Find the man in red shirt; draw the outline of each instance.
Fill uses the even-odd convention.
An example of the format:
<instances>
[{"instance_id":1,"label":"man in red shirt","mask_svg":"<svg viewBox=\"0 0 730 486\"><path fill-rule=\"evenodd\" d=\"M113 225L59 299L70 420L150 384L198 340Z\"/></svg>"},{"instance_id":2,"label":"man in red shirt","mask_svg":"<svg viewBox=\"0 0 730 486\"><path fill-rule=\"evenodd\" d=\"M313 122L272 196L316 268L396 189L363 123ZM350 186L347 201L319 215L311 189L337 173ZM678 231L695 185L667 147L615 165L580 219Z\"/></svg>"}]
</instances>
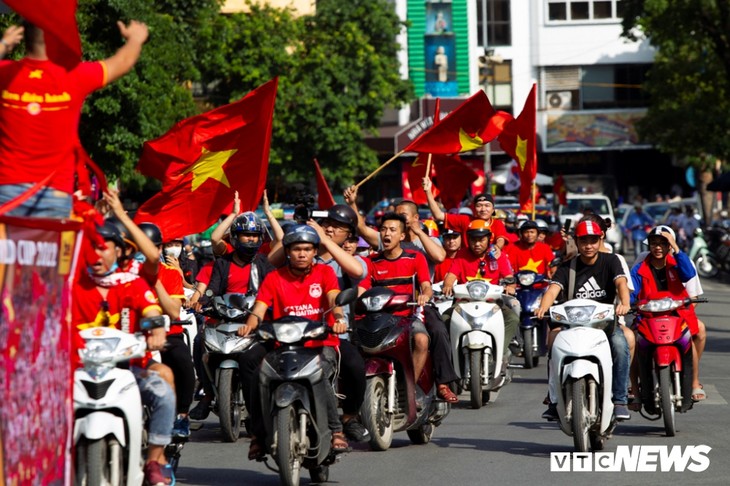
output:
<instances>
[{"instance_id":1,"label":"man in red shirt","mask_svg":"<svg viewBox=\"0 0 730 486\"><path fill-rule=\"evenodd\" d=\"M550 264L554 257L552 250L547 244L538 241L538 224L534 221L529 220L522 223L518 230L520 240L514 244L509 245L506 250L512 269L516 272L523 270L530 270L548 277L552 276L553 270Z\"/></svg>"},{"instance_id":2,"label":"man in red shirt","mask_svg":"<svg viewBox=\"0 0 730 486\"><path fill-rule=\"evenodd\" d=\"M374 286L388 287L400 294L414 295L419 308L415 313L419 318L414 320L413 329L413 356L415 376L417 380L425 365L429 349L429 337L433 343L432 350L434 373L438 388L438 393L441 398L451 403L457 402L458 398L449 388L448 383L457 379L451 359L451 352L445 325L435 309L426 307L433 294L427 261L423 254L417 251L402 249L401 244L405 237L406 221L403 216L393 213L385 213L380 228L380 238L384 249L368 257L368 277L359 283L359 287L366 290ZM410 312L406 310L398 313L405 316ZM435 337L436 332L441 335Z\"/></svg>"},{"instance_id":3,"label":"man in red shirt","mask_svg":"<svg viewBox=\"0 0 730 486\"><path fill-rule=\"evenodd\" d=\"M75 165L78 146L78 125L83 101L87 95L118 79L131 70L141 53L142 47L148 36L147 25L133 20L128 27L118 21L120 33L126 42L112 57L98 62L81 62L70 72L48 60L43 31L28 23L24 25L26 56L19 61L0 61L0 91L3 95L0 108L0 205L14 199L51 174L51 178L40 191L7 215L59 218L69 217L71 208L71 195L74 190Z\"/></svg>"},{"instance_id":4,"label":"man in red shirt","mask_svg":"<svg viewBox=\"0 0 730 486\"><path fill-rule=\"evenodd\" d=\"M454 284L458 283L462 284L472 280L485 280L490 284L499 285L500 279L513 277L513 272L507 256L503 253L496 257L489 255L491 233L485 220L475 220L470 223L467 231L468 245L468 251L462 253L456 257L450 271L444 279L443 292L447 296L452 294ZM506 305L502 305L505 329L503 352L507 352L509 344L516 332L519 325L519 315ZM505 286L505 292L509 295L515 295L516 285L513 283Z\"/></svg>"},{"instance_id":5,"label":"man in red shirt","mask_svg":"<svg viewBox=\"0 0 730 486\"><path fill-rule=\"evenodd\" d=\"M322 346L323 361L327 364L326 375L331 376L337 368L337 361L335 349L339 344L339 335L347 330L347 323L342 308L335 305L335 300L340 290L335 272L330 266L314 262L321 241L315 229L306 225L295 225L287 231L282 241L287 258L288 264L268 274L264 279L258 292L256 302L245 326L240 327L237 333L243 337L254 331L264 318L265 314L269 309L273 320L289 315L297 315L313 320L321 320L325 311L334 308L327 318L333 332L324 340L306 342L309 347ZM347 452L349 448L337 410L337 402L333 388L328 387L327 408L329 429L333 432L332 449L336 452ZM252 399L251 422L254 429L249 452L249 459L258 459L263 453L262 445L265 432L262 419L257 385L253 390Z\"/></svg>"},{"instance_id":6,"label":"man in red shirt","mask_svg":"<svg viewBox=\"0 0 730 486\"><path fill-rule=\"evenodd\" d=\"M436 266L434 276L434 283L442 282L449 271L455 258L461 249L462 247L462 238L461 233L451 229L445 229L441 235L443 242L444 249L446 252L446 257L444 261Z\"/></svg>"},{"instance_id":7,"label":"man in red shirt","mask_svg":"<svg viewBox=\"0 0 730 486\"><path fill-rule=\"evenodd\" d=\"M98 230L105 241L105 247L95 249L95 259L92 252L86 252L85 261L86 268L80 271L80 275L72 290L72 324L79 329L102 326L114 327L127 332L139 332L140 318L160 316L161 311L154 294L144 280L135 275L125 272L117 272L117 259L121 254L122 238L115 226L108 222ZM166 463L164 448L170 441L170 436L175 414L175 393L159 373L171 373L165 365L151 361L150 353L140 362L131 363L131 368L137 380L143 402L150 410L147 461L144 468L145 478L148 484L162 485L171 484L170 479L162 476L161 467ZM165 329L161 327L150 331L147 337L147 346L150 351L161 351L165 343Z\"/></svg>"}]
</instances>

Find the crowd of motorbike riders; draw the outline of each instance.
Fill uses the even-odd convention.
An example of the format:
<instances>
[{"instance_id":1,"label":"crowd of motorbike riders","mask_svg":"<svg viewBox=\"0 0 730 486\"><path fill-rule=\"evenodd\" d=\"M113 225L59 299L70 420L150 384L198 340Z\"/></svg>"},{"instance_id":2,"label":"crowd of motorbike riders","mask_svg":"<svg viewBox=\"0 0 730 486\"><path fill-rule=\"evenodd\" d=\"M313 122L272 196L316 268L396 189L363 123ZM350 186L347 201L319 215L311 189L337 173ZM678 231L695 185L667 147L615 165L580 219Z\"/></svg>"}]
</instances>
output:
<instances>
[{"instance_id":1,"label":"crowd of motorbike riders","mask_svg":"<svg viewBox=\"0 0 730 486\"><path fill-rule=\"evenodd\" d=\"M433 217L421 222L416 204L405 199L380 218L378 227L368 226L357 206L357 186L345 190L345 204L336 204L319 219L303 217L282 227L274 216L264 195L263 207L271 230L252 212L241 212L237 196L231 214L223 218L207 240L194 247L182 239L165 239L165 229L150 223L135 224L126 213L116 192L105 193L107 216L99 231L106 245L84 253L86 271L74 286L73 322L79 329L107 325L135 332L142 318L169 315L171 327L151 329L147 337L148 351L160 353L156 360L150 355L134 364L142 399L150 411L147 460L143 471L148 485L169 485L164 448L175 437L186 439L190 434L190 421L204 420L214 408L212 384L202 369L203 347L197 338L192 351L184 339L180 313L199 313L213 297L231 293L257 295L245 324L239 327L238 336L254 334L263 322L291 314L315 320L325 318L333 332L318 343L329 374L339 373L339 402L332 386L327 401L327 416L334 453L350 451L349 441L366 441L370 434L358 418L366 387L364 359L348 333L355 317L352 305L335 305L337 293L352 287L360 293L372 287L386 287L411 296L413 367L418 378L427 362L431 365L439 399L451 404L459 401L448 330L449 312L441 314L432 303L433 283L442 283L442 295L449 296L456 285L479 279L503 285L505 294L514 295L517 289L515 273L528 268L547 277L546 289L535 315L542 319L554 302L580 297L613 304L621 324L633 304L660 290L679 297L696 297L701 291L692 264L680 249L671 228L659 225L649 232L646 250L630 269L622 256L611 253L603 243L608 221L588 213L569 230L551 231L544 221L523 216L498 219L491 194L477 194L461 212L445 211L431 195L429 178L422 181ZM636 366L632 366L636 339L630 325L616 325L609 336L613 361L613 396L615 420L627 420L640 407ZM258 372L268 348L257 342L239 357L240 378L249 415L250 460L262 459L267 452L258 389ZM690 308L684 311L691 330L695 360L692 380L693 400L704 400L698 363L706 340L704 325ZM505 358L516 345L519 309L503 304ZM550 387L543 419L557 420L555 389ZM202 326L216 326L216 320L196 315ZM548 347L560 329L556 326L549 334Z\"/></svg>"}]
</instances>

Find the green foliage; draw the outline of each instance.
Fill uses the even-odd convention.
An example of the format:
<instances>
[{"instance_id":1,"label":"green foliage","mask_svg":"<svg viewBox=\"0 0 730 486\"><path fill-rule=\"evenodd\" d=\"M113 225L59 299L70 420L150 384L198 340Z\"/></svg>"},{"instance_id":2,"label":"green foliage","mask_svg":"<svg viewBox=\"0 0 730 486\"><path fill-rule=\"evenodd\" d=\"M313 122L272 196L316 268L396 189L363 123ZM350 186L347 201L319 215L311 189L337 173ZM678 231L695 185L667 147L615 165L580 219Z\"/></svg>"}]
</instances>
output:
<instances>
[{"instance_id":1,"label":"green foliage","mask_svg":"<svg viewBox=\"0 0 730 486\"><path fill-rule=\"evenodd\" d=\"M625 37L635 39L645 35L657 49L655 61L644 86L651 98L650 110L638 127L642 137L658 146L661 150L686 158L695 165L703 165L714 156L726 161L730 161L730 3L725 0L623 0L626 12L623 24Z\"/></svg>"}]
</instances>

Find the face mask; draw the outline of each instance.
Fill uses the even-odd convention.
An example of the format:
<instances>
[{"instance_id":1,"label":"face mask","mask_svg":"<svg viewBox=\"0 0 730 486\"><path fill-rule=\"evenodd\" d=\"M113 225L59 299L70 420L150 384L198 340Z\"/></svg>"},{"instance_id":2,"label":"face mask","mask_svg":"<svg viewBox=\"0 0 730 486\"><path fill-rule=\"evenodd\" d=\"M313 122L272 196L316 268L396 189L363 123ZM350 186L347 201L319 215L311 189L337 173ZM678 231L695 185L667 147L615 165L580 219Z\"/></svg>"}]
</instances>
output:
<instances>
[{"instance_id":1,"label":"face mask","mask_svg":"<svg viewBox=\"0 0 730 486\"><path fill-rule=\"evenodd\" d=\"M171 256L175 258L179 258L180 255L182 250L182 247L176 246L174 247L169 247L164 249L164 252L166 256Z\"/></svg>"},{"instance_id":2,"label":"face mask","mask_svg":"<svg viewBox=\"0 0 730 486\"><path fill-rule=\"evenodd\" d=\"M142 252L138 252L134 254L133 259L138 262L141 263L143 263L147 260Z\"/></svg>"},{"instance_id":3,"label":"face mask","mask_svg":"<svg viewBox=\"0 0 730 486\"><path fill-rule=\"evenodd\" d=\"M108 271L101 275L95 275L92 266L87 266L87 271L90 277L106 277L114 273L118 268L118 263L114 262Z\"/></svg>"}]
</instances>

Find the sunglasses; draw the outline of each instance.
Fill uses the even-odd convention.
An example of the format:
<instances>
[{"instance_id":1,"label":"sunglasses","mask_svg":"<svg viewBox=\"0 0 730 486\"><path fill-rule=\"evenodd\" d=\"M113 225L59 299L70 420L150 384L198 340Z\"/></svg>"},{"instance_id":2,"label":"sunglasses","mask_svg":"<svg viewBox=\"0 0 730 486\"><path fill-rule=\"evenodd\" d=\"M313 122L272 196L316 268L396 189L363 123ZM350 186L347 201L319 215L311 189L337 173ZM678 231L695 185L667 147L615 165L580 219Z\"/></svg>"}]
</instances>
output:
<instances>
[{"instance_id":1,"label":"sunglasses","mask_svg":"<svg viewBox=\"0 0 730 486\"><path fill-rule=\"evenodd\" d=\"M479 273L481 277L485 277L484 276L486 272L486 264L487 264L486 260L482 260L479 264Z\"/></svg>"}]
</instances>

